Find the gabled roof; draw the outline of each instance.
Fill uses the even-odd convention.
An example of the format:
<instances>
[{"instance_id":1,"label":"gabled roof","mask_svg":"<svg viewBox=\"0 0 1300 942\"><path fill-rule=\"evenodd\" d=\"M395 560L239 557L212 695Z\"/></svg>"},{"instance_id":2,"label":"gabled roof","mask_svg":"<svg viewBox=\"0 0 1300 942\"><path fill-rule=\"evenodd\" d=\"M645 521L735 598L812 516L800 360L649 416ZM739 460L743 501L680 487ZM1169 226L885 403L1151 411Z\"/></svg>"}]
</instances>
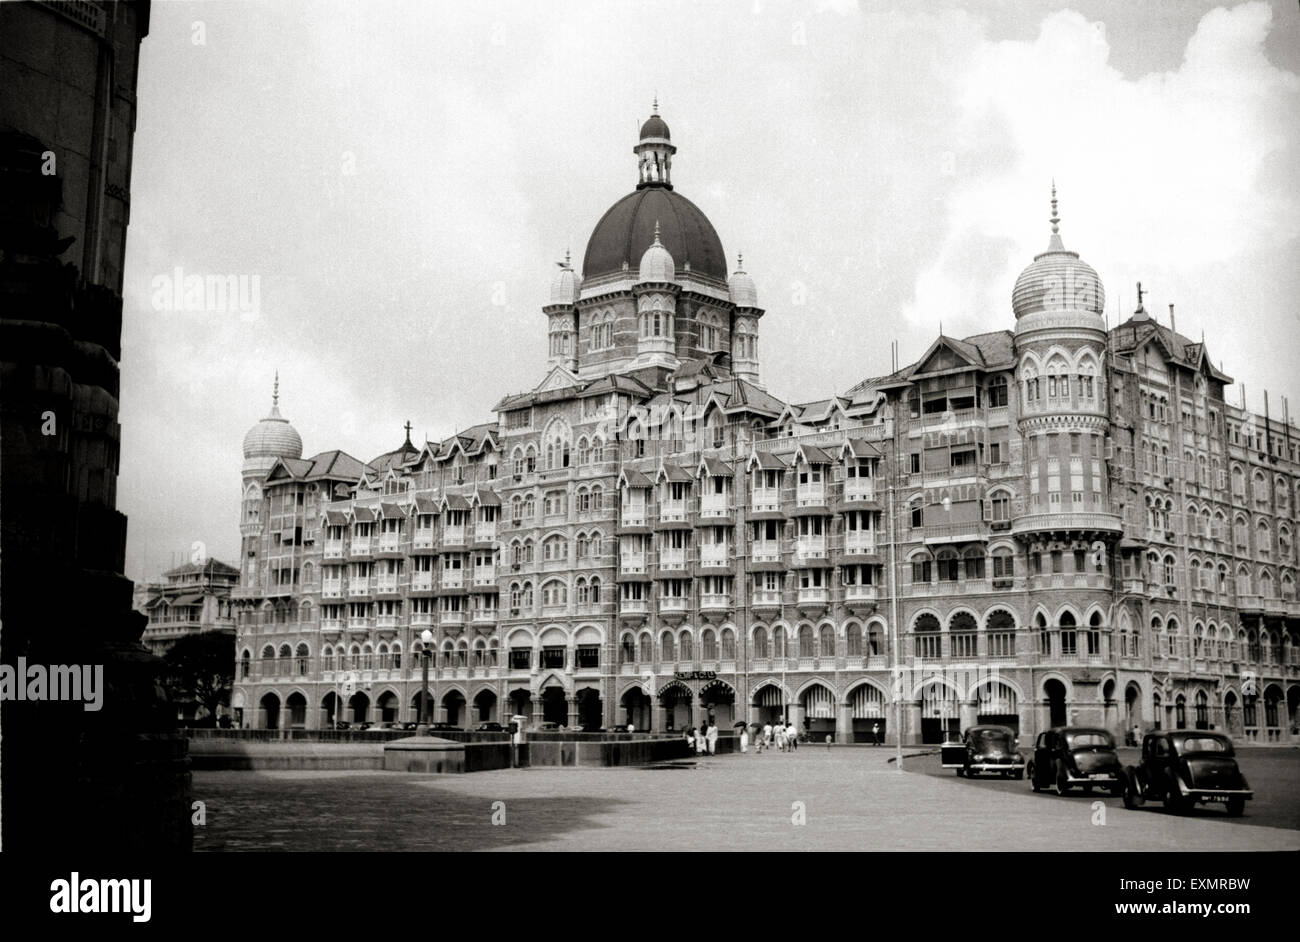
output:
<instances>
[{"instance_id":1,"label":"gabled roof","mask_svg":"<svg viewBox=\"0 0 1300 942\"><path fill-rule=\"evenodd\" d=\"M390 519L399 517L404 518L407 514L406 509L400 505L392 502L384 502L380 503L380 510L383 517Z\"/></svg>"},{"instance_id":2,"label":"gabled roof","mask_svg":"<svg viewBox=\"0 0 1300 942\"><path fill-rule=\"evenodd\" d=\"M1149 341L1153 341L1164 350L1166 360L1196 370L1203 370L1211 377L1226 384L1232 384L1233 378L1215 368L1203 343L1196 343L1151 319L1137 320L1131 317L1110 331L1110 344L1113 351L1118 354L1130 353L1140 348Z\"/></svg>"},{"instance_id":3,"label":"gabled roof","mask_svg":"<svg viewBox=\"0 0 1300 942\"><path fill-rule=\"evenodd\" d=\"M619 485L631 488L648 488L653 487L653 481L643 473L637 470L625 468L620 472L619 479Z\"/></svg>"},{"instance_id":4,"label":"gabled roof","mask_svg":"<svg viewBox=\"0 0 1300 942\"><path fill-rule=\"evenodd\" d=\"M327 510L325 514L325 522L327 526L345 526L348 522L348 516L346 512L339 510Z\"/></svg>"},{"instance_id":5,"label":"gabled roof","mask_svg":"<svg viewBox=\"0 0 1300 942\"><path fill-rule=\"evenodd\" d=\"M824 451L818 447L800 443L796 449L796 460L801 459L808 464L834 464L834 459Z\"/></svg>"},{"instance_id":6,"label":"gabled roof","mask_svg":"<svg viewBox=\"0 0 1300 942\"><path fill-rule=\"evenodd\" d=\"M166 571L163 575L167 577L198 573L209 575L239 575L238 569L214 558L209 558L202 563L190 562Z\"/></svg>"},{"instance_id":7,"label":"gabled roof","mask_svg":"<svg viewBox=\"0 0 1300 942\"><path fill-rule=\"evenodd\" d=\"M746 471L756 468L767 470L771 469L780 470L787 470L788 466L778 456L767 451L760 451L754 450L751 454L746 464Z\"/></svg>"},{"instance_id":8,"label":"gabled roof","mask_svg":"<svg viewBox=\"0 0 1300 942\"><path fill-rule=\"evenodd\" d=\"M727 463L711 456L703 456L697 469L697 474L701 474L712 476L728 477L732 476L732 469Z\"/></svg>"},{"instance_id":9,"label":"gabled roof","mask_svg":"<svg viewBox=\"0 0 1300 942\"><path fill-rule=\"evenodd\" d=\"M469 502L466 498L458 494L446 494L442 496L441 504L445 509L452 510L460 510L467 511L471 509Z\"/></svg>"},{"instance_id":10,"label":"gabled roof","mask_svg":"<svg viewBox=\"0 0 1300 942\"><path fill-rule=\"evenodd\" d=\"M376 518L375 510L371 507L357 506L352 509L352 517L354 522L374 522Z\"/></svg>"},{"instance_id":11,"label":"gabled roof","mask_svg":"<svg viewBox=\"0 0 1300 942\"><path fill-rule=\"evenodd\" d=\"M610 374L594 381L577 395L581 398L612 393L621 393L637 397L647 397L652 393L651 389L635 377L623 374Z\"/></svg>"},{"instance_id":12,"label":"gabled roof","mask_svg":"<svg viewBox=\"0 0 1300 942\"><path fill-rule=\"evenodd\" d=\"M974 335L961 339L940 335L930 346L918 361L883 376L868 378L851 387L848 393L854 403L863 402L878 392L907 385L914 376L924 375L927 363L940 348L947 348L971 367L987 371L1013 368L1015 363L1014 334L1007 329Z\"/></svg>"},{"instance_id":13,"label":"gabled roof","mask_svg":"<svg viewBox=\"0 0 1300 942\"><path fill-rule=\"evenodd\" d=\"M359 460L344 452L336 449L319 453L310 459L311 467L303 477L309 481L324 479L352 482L359 480L364 471L364 465Z\"/></svg>"},{"instance_id":14,"label":"gabled roof","mask_svg":"<svg viewBox=\"0 0 1300 942\"><path fill-rule=\"evenodd\" d=\"M430 515L436 515L441 511L436 501L430 498L421 496L415 496L415 509L417 514Z\"/></svg>"},{"instance_id":15,"label":"gabled roof","mask_svg":"<svg viewBox=\"0 0 1300 942\"><path fill-rule=\"evenodd\" d=\"M502 506L501 498L492 489L476 490L471 501L480 506Z\"/></svg>"},{"instance_id":16,"label":"gabled roof","mask_svg":"<svg viewBox=\"0 0 1300 942\"><path fill-rule=\"evenodd\" d=\"M858 459L883 457L883 452L875 445L862 439L848 438L841 449L841 458L850 457Z\"/></svg>"},{"instance_id":17,"label":"gabled roof","mask_svg":"<svg viewBox=\"0 0 1300 942\"><path fill-rule=\"evenodd\" d=\"M678 465L667 463L662 463L658 469L657 480L666 480L670 482L679 482L688 483L693 480L693 476L685 469Z\"/></svg>"}]
</instances>

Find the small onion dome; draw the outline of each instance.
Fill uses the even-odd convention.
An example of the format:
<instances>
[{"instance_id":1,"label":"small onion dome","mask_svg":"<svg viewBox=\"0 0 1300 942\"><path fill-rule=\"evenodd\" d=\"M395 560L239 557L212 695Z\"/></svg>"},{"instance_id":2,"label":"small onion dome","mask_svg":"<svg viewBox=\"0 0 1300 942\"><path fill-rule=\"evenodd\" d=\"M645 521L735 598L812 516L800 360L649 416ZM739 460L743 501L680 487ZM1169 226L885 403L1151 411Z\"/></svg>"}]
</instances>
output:
<instances>
[{"instance_id":1,"label":"small onion dome","mask_svg":"<svg viewBox=\"0 0 1300 942\"><path fill-rule=\"evenodd\" d=\"M641 126L640 135L640 140L655 139L670 140L670 132L668 127L657 111Z\"/></svg>"},{"instance_id":2,"label":"small onion dome","mask_svg":"<svg viewBox=\"0 0 1300 942\"><path fill-rule=\"evenodd\" d=\"M638 282L672 282L675 278L675 264L673 258L660 241L659 225L656 221L654 241L644 253L640 261Z\"/></svg>"},{"instance_id":3,"label":"small onion dome","mask_svg":"<svg viewBox=\"0 0 1300 942\"><path fill-rule=\"evenodd\" d=\"M571 268L568 252L563 263L557 263L557 270L552 279L550 291L550 304L569 305L576 303L579 287L579 279L576 272Z\"/></svg>"},{"instance_id":4,"label":"small onion dome","mask_svg":"<svg viewBox=\"0 0 1300 942\"><path fill-rule=\"evenodd\" d=\"M1059 221L1055 185L1052 189L1052 232L1047 250L1036 256L1031 264L1021 272L1013 289L1012 302L1014 315L1018 319L1026 315L1047 311L1073 311L1103 314L1105 297L1103 285L1095 270L1080 259L1078 253L1065 249L1059 233Z\"/></svg>"},{"instance_id":5,"label":"small onion dome","mask_svg":"<svg viewBox=\"0 0 1300 942\"><path fill-rule=\"evenodd\" d=\"M731 276L728 283L730 299L737 307L748 308L754 308L758 307L756 287L754 281L743 269L743 257L739 257L736 271Z\"/></svg>"},{"instance_id":6,"label":"small onion dome","mask_svg":"<svg viewBox=\"0 0 1300 942\"><path fill-rule=\"evenodd\" d=\"M300 435L286 419L282 417L278 409L278 374L277 374L271 412L247 432L243 441L243 455L245 459L268 457L300 458L302 454L302 441Z\"/></svg>"}]
</instances>

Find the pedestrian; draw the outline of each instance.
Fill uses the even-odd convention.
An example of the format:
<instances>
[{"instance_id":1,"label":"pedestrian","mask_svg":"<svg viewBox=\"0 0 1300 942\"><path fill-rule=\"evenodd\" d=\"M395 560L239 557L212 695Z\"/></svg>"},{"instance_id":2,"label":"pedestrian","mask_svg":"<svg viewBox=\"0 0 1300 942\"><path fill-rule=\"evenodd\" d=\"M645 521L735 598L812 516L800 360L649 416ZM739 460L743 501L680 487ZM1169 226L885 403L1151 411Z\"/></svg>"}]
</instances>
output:
<instances>
[{"instance_id":1,"label":"pedestrian","mask_svg":"<svg viewBox=\"0 0 1300 942\"><path fill-rule=\"evenodd\" d=\"M829 751L831 746L832 740L832 735L828 732L825 736L825 742Z\"/></svg>"},{"instance_id":2,"label":"pedestrian","mask_svg":"<svg viewBox=\"0 0 1300 942\"><path fill-rule=\"evenodd\" d=\"M766 723L763 727L761 734L766 748L769 749L773 746L774 729L771 723Z\"/></svg>"},{"instance_id":3,"label":"pedestrian","mask_svg":"<svg viewBox=\"0 0 1300 942\"><path fill-rule=\"evenodd\" d=\"M1132 746L1138 746L1141 742L1141 731L1139 725L1135 723L1132 729Z\"/></svg>"},{"instance_id":4,"label":"pedestrian","mask_svg":"<svg viewBox=\"0 0 1300 942\"><path fill-rule=\"evenodd\" d=\"M801 735L797 726L792 724L789 737L790 741L790 745L792 750L796 749ZM804 719L804 734L806 735L810 720Z\"/></svg>"},{"instance_id":5,"label":"pedestrian","mask_svg":"<svg viewBox=\"0 0 1300 942\"><path fill-rule=\"evenodd\" d=\"M707 733L708 727L707 722L702 721L697 737L697 752L705 755L708 751Z\"/></svg>"},{"instance_id":6,"label":"pedestrian","mask_svg":"<svg viewBox=\"0 0 1300 942\"><path fill-rule=\"evenodd\" d=\"M719 733L716 723L710 721L707 732L708 751L710 755L716 754L716 749Z\"/></svg>"},{"instance_id":7,"label":"pedestrian","mask_svg":"<svg viewBox=\"0 0 1300 942\"><path fill-rule=\"evenodd\" d=\"M872 727L873 743L874 746L879 746L881 743L881 734L879 722L875 722Z\"/></svg>"},{"instance_id":8,"label":"pedestrian","mask_svg":"<svg viewBox=\"0 0 1300 942\"><path fill-rule=\"evenodd\" d=\"M778 750L784 752L787 750L786 732L786 727L783 720L778 720L774 730L775 737Z\"/></svg>"},{"instance_id":9,"label":"pedestrian","mask_svg":"<svg viewBox=\"0 0 1300 942\"><path fill-rule=\"evenodd\" d=\"M626 730L629 734L635 732L635 726L630 720L627 726Z\"/></svg>"},{"instance_id":10,"label":"pedestrian","mask_svg":"<svg viewBox=\"0 0 1300 942\"><path fill-rule=\"evenodd\" d=\"M740 728L740 734L739 738L740 742L740 750L742 754L747 753L748 747L748 727L745 726Z\"/></svg>"},{"instance_id":11,"label":"pedestrian","mask_svg":"<svg viewBox=\"0 0 1300 942\"><path fill-rule=\"evenodd\" d=\"M694 731L692 727L688 727L685 731L685 739L689 753L695 753L695 744Z\"/></svg>"}]
</instances>

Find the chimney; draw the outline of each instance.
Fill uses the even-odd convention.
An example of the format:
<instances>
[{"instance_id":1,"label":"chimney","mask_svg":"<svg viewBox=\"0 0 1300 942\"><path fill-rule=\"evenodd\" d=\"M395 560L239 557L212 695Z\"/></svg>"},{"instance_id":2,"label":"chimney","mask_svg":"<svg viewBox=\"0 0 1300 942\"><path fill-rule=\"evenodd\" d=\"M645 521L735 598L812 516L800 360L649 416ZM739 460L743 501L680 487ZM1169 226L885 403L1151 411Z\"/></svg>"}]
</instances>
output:
<instances>
[{"instance_id":1,"label":"chimney","mask_svg":"<svg viewBox=\"0 0 1300 942\"><path fill-rule=\"evenodd\" d=\"M1170 327L1171 331L1176 335L1176 323L1174 309L1174 304L1170 302L1169 306L1171 326Z\"/></svg>"}]
</instances>

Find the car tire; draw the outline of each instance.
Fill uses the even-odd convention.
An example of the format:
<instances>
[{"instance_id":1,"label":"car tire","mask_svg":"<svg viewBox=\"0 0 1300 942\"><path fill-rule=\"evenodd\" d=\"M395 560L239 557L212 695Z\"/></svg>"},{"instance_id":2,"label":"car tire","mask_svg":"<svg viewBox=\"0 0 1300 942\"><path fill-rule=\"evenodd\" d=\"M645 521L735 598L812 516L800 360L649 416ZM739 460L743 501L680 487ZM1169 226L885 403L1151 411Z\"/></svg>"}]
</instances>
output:
<instances>
[{"instance_id":1,"label":"car tire","mask_svg":"<svg viewBox=\"0 0 1300 942\"><path fill-rule=\"evenodd\" d=\"M1019 780L1023 780L1025 773L1024 769L1019 769L1012 773L1014 779Z\"/></svg>"},{"instance_id":2,"label":"car tire","mask_svg":"<svg viewBox=\"0 0 1300 942\"><path fill-rule=\"evenodd\" d=\"M1042 790L1039 785L1034 763L1031 761L1027 764L1026 773L1031 785L1031 788L1034 793L1038 793Z\"/></svg>"},{"instance_id":3,"label":"car tire","mask_svg":"<svg viewBox=\"0 0 1300 942\"><path fill-rule=\"evenodd\" d=\"M1163 803L1164 809L1167 813L1175 815L1184 815L1189 808L1189 804L1184 802L1182 798L1177 792L1176 788L1167 789L1163 797Z\"/></svg>"},{"instance_id":4,"label":"car tire","mask_svg":"<svg viewBox=\"0 0 1300 942\"><path fill-rule=\"evenodd\" d=\"M1123 779L1123 776L1119 776L1116 782L1109 786L1109 795L1112 797L1119 797L1125 794L1126 790Z\"/></svg>"},{"instance_id":5,"label":"car tire","mask_svg":"<svg viewBox=\"0 0 1300 942\"><path fill-rule=\"evenodd\" d=\"M1141 784L1134 768L1130 766L1122 776L1123 786L1123 796L1124 806L1131 811L1141 808L1145 803L1145 797L1141 790Z\"/></svg>"},{"instance_id":6,"label":"car tire","mask_svg":"<svg viewBox=\"0 0 1300 942\"><path fill-rule=\"evenodd\" d=\"M1245 799L1240 797L1231 797L1227 803L1226 808L1227 815L1230 817L1240 817L1244 814L1245 804Z\"/></svg>"},{"instance_id":7,"label":"car tire","mask_svg":"<svg viewBox=\"0 0 1300 942\"><path fill-rule=\"evenodd\" d=\"M1058 770L1055 783L1055 793L1059 796L1066 796L1070 789L1066 773L1063 767L1058 767Z\"/></svg>"}]
</instances>

